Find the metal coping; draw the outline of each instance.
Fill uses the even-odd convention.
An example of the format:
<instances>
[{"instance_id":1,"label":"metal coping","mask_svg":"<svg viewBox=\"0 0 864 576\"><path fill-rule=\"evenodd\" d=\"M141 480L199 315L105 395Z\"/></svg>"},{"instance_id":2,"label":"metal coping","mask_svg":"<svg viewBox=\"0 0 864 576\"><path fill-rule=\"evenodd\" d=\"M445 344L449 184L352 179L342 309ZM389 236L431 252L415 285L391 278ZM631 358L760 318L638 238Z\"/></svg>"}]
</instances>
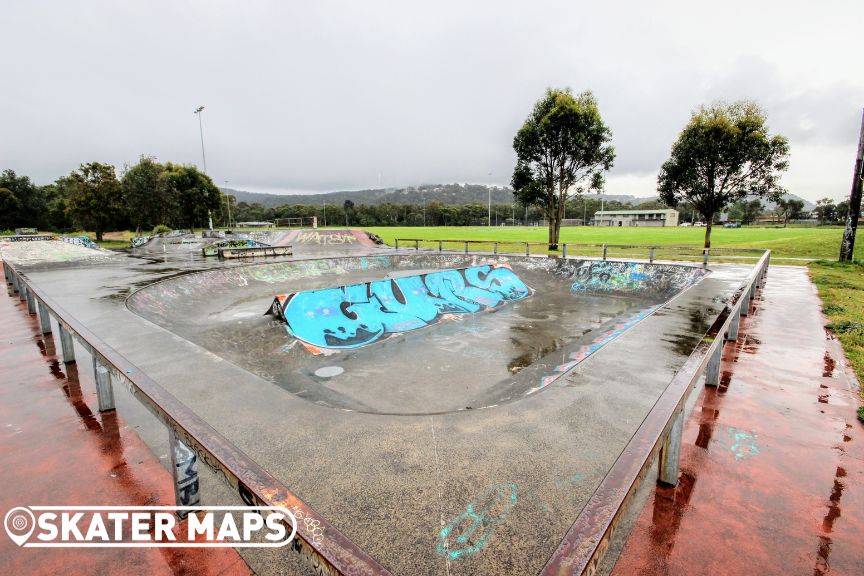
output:
<instances>
[{"instance_id":1,"label":"metal coping","mask_svg":"<svg viewBox=\"0 0 864 576\"><path fill-rule=\"evenodd\" d=\"M391 574L239 449L158 384L68 314L49 297L29 284L9 263L3 262L33 296L50 310L58 321L81 341L94 356L98 354L110 368L112 376L124 383L129 391L186 444L246 502L282 506L319 521L328 539L319 541L304 522L299 522L295 549L323 573L342 574ZM673 419L682 412L689 393L701 377L713 354L722 352L726 334L745 302L751 303L745 293L757 290L770 262L770 250L740 249L761 252L761 258L683 365L678 371L597 488L553 554L540 572L540 576L594 574L610 543L622 515L637 489L641 484L671 429ZM464 240L451 242L490 243Z\"/></svg>"},{"instance_id":2,"label":"metal coping","mask_svg":"<svg viewBox=\"0 0 864 576\"><path fill-rule=\"evenodd\" d=\"M321 574L393 575L237 447L176 398L72 316L39 288L35 287L9 263L4 260L3 264L25 289L28 295L46 307L64 329L75 335L93 357L103 360L115 382L122 382L128 391L187 446L248 505L283 506L298 517L297 536L292 544L293 549L300 554Z\"/></svg>"},{"instance_id":3,"label":"metal coping","mask_svg":"<svg viewBox=\"0 0 864 576\"><path fill-rule=\"evenodd\" d=\"M757 289L770 261L770 251L766 251L734 295L732 304L726 306L667 387L593 494L541 572L541 576L594 574L607 550L622 515L637 489L645 478L653 461L670 431L674 417L683 411L689 393L699 380L713 354L721 353L727 331L745 303L750 303L750 298L744 296L748 291Z\"/></svg>"}]
</instances>

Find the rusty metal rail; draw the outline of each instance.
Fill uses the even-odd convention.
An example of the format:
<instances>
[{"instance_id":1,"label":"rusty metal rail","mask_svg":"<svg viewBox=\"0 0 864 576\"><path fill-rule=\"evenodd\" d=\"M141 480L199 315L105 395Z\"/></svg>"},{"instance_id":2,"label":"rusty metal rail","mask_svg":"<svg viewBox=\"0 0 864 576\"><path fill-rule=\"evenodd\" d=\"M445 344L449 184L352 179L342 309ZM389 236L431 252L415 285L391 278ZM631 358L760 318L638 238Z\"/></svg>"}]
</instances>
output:
<instances>
[{"instance_id":1,"label":"rusty metal rail","mask_svg":"<svg viewBox=\"0 0 864 576\"><path fill-rule=\"evenodd\" d=\"M69 315L47 296L27 282L26 277L4 262L6 280L27 304L31 315L38 308L43 333L50 332L50 318L54 317L59 324L64 361L74 361L72 337L76 337L93 355L100 409L113 409L113 399L100 391L100 382L119 381L169 428L169 435L182 451L173 455L183 458L183 447L202 461L249 504L285 506L298 516L298 536L294 546L321 574L390 574L386 570L318 515L284 486L165 390ZM704 374L706 386L719 386L721 358L724 342L738 340L741 317L749 314L753 301L766 277L771 255L769 251L759 250L761 257L655 404L597 488L541 572L542 576L595 574L635 493L646 478L655 458L659 458L659 482L677 485L685 404L690 393ZM310 529L316 520L323 533ZM303 522L304 517L313 519L312 523Z\"/></svg>"},{"instance_id":2,"label":"rusty metal rail","mask_svg":"<svg viewBox=\"0 0 864 576\"><path fill-rule=\"evenodd\" d=\"M568 249L572 253L574 248L591 248L602 252L602 260L609 258L609 250L630 251L638 251L635 256L641 257L644 255L649 262L653 262L657 253L670 252L683 256L695 256L701 259L704 265L708 263L711 256L719 257L758 260L765 251L761 249L741 248L703 248L691 246L646 245L600 244L594 243L559 243L561 257L567 257ZM548 242L476 240L436 240L407 238L409 239L397 238L394 242L394 248L398 250L401 244L417 251L421 250L421 244L430 245L439 252L459 252L470 253L472 246L479 247L475 252L490 252L479 248L491 246L493 254L523 254L530 257L532 247L543 247L548 251L552 251ZM459 250L444 250L445 243L460 246ZM505 249L512 246L525 247L517 251ZM733 253L748 254L747 256L732 256Z\"/></svg>"},{"instance_id":3,"label":"rusty metal rail","mask_svg":"<svg viewBox=\"0 0 864 576\"><path fill-rule=\"evenodd\" d=\"M72 316L50 297L31 283L23 273L4 260L3 268L6 281L27 305L29 314L39 314L40 327L43 334L51 334L51 318L58 324L64 363L75 363L74 339L78 341L92 356L100 412L114 410L113 383L120 383L168 429L174 480L178 506L192 506L198 502L197 461L201 461L248 505L283 506L297 517L297 534L291 546L321 575L391 575L388 571L237 447L166 390Z\"/></svg>"},{"instance_id":4,"label":"rusty metal rail","mask_svg":"<svg viewBox=\"0 0 864 576\"><path fill-rule=\"evenodd\" d=\"M724 342L738 340L740 317L749 314L752 302L765 279L770 261L770 251L766 251L747 278L670 383L604 478L541 572L541 576L588 575L595 573L609 546L628 504L647 475L655 457L659 456L659 481L672 485L677 485L679 470L679 459L685 404L690 392L704 373L706 385L717 386L720 380L720 365Z\"/></svg>"}]
</instances>

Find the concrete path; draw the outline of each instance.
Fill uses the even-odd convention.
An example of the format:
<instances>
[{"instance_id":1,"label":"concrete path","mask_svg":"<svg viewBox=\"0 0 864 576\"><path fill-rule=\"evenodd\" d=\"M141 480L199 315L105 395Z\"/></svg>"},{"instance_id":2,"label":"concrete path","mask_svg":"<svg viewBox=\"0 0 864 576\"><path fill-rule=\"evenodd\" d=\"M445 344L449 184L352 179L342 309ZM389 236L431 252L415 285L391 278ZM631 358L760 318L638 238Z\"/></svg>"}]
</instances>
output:
<instances>
[{"instance_id":1,"label":"concrete path","mask_svg":"<svg viewBox=\"0 0 864 576\"><path fill-rule=\"evenodd\" d=\"M94 382L83 362L80 376L75 364L65 365L58 358L52 336L41 336L36 317L27 314L26 302L4 295L0 299L0 324L3 328L0 343L0 364L3 376L0 385L0 482L4 488L0 497L0 510L6 511L17 506L48 505L174 505L174 495L170 475L126 421L115 412L97 413ZM234 549L151 548L101 549L19 549L5 534L0 540L0 574L130 574L239 575L252 573Z\"/></svg>"},{"instance_id":2,"label":"concrete path","mask_svg":"<svg viewBox=\"0 0 864 576\"><path fill-rule=\"evenodd\" d=\"M860 401L836 340L826 339L818 296L803 267L772 267L757 311L745 320L744 337L734 346L728 345L723 359L721 387L703 389L685 428L680 481L676 489L658 487L645 506L612 574L616 575L775 574L864 574L864 428L854 414Z\"/></svg>"}]
</instances>

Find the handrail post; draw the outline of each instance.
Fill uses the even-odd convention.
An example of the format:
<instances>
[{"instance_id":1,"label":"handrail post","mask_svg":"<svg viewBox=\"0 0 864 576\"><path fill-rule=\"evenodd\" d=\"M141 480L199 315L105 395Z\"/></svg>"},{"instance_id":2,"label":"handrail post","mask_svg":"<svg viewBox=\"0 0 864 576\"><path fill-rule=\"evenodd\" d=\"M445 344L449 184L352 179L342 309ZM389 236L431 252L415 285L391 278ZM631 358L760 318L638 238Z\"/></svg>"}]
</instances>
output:
<instances>
[{"instance_id":1,"label":"handrail post","mask_svg":"<svg viewBox=\"0 0 864 576\"><path fill-rule=\"evenodd\" d=\"M12 284L11 272L10 271L8 266L5 261L3 264L4 275L7 285Z\"/></svg>"},{"instance_id":2,"label":"handrail post","mask_svg":"<svg viewBox=\"0 0 864 576\"><path fill-rule=\"evenodd\" d=\"M493 253L497 255L498 253L498 243L497 241L493 243Z\"/></svg>"},{"instance_id":3,"label":"handrail post","mask_svg":"<svg viewBox=\"0 0 864 576\"><path fill-rule=\"evenodd\" d=\"M75 363L74 343L71 335L67 328L62 323L58 322L61 344L63 360L64 364Z\"/></svg>"},{"instance_id":4,"label":"handrail post","mask_svg":"<svg viewBox=\"0 0 864 576\"><path fill-rule=\"evenodd\" d=\"M705 381L706 385L714 386L718 386L720 381L720 369L723 346L723 341L721 337L720 343L716 347L709 360L707 367L706 366Z\"/></svg>"},{"instance_id":5,"label":"handrail post","mask_svg":"<svg viewBox=\"0 0 864 576\"><path fill-rule=\"evenodd\" d=\"M399 249L399 238L395 239L395 245L394 249L397 250Z\"/></svg>"},{"instance_id":6,"label":"handrail post","mask_svg":"<svg viewBox=\"0 0 864 576\"><path fill-rule=\"evenodd\" d=\"M728 331L726 332L725 339L729 341L737 341L739 333L741 310L740 306L736 311L732 318Z\"/></svg>"},{"instance_id":7,"label":"handrail post","mask_svg":"<svg viewBox=\"0 0 864 576\"><path fill-rule=\"evenodd\" d=\"M707 266L709 259L710 248L703 248L703 266Z\"/></svg>"},{"instance_id":8,"label":"handrail post","mask_svg":"<svg viewBox=\"0 0 864 576\"><path fill-rule=\"evenodd\" d=\"M27 298L27 293L28 291L26 285L19 279L19 300L24 302Z\"/></svg>"},{"instance_id":9,"label":"handrail post","mask_svg":"<svg viewBox=\"0 0 864 576\"><path fill-rule=\"evenodd\" d=\"M653 263L654 260L655 248L653 247L650 248L649 257L649 263Z\"/></svg>"},{"instance_id":10,"label":"handrail post","mask_svg":"<svg viewBox=\"0 0 864 576\"><path fill-rule=\"evenodd\" d=\"M752 302L751 299L751 290L749 286L743 291L741 296L742 302L740 312L742 316L749 316L749 313Z\"/></svg>"},{"instance_id":11,"label":"handrail post","mask_svg":"<svg viewBox=\"0 0 864 576\"><path fill-rule=\"evenodd\" d=\"M439 252L442 252L442 240L439 240L438 243L438 248Z\"/></svg>"},{"instance_id":12,"label":"handrail post","mask_svg":"<svg viewBox=\"0 0 864 576\"><path fill-rule=\"evenodd\" d=\"M31 289L26 292L27 307L29 315L36 315L36 302L35 297Z\"/></svg>"},{"instance_id":13,"label":"handrail post","mask_svg":"<svg viewBox=\"0 0 864 576\"><path fill-rule=\"evenodd\" d=\"M419 240L415 240L415 251L419 251Z\"/></svg>"},{"instance_id":14,"label":"handrail post","mask_svg":"<svg viewBox=\"0 0 864 576\"><path fill-rule=\"evenodd\" d=\"M169 426L169 451L171 460L175 499L177 506L189 507L198 505L200 501L199 482L197 464L197 454L178 439L174 429ZM187 510L177 510L177 514L181 519L186 517L191 512Z\"/></svg>"},{"instance_id":15,"label":"handrail post","mask_svg":"<svg viewBox=\"0 0 864 576\"><path fill-rule=\"evenodd\" d=\"M17 276L14 272L10 272L11 279L11 283L13 288L13 291L16 292L20 290L19 284L18 281Z\"/></svg>"},{"instance_id":16,"label":"handrail post","mask_svg":"<svg viewBox=\"0 0 864 576\"><path fill-rule=\"evenodd\" d=\"M683 423L683 410L677 413L674 417L672 426L665 438L662 446L660 455L659 476L660 482L672 486L677 486L680 467L680 450L682 441Z\"/></svg>"},{"instance_id":17,"label":"handrail post","mask_svg":"<svg viewBox=\"0 0 864 576\"><path fill-rule=\"evenodd\" d=\"M529 242L525 242L526 252L526 256L530 256L530 246Z\"/></svg>"},{"instance_id":18,"label":"handrail post","mask_svg":"<svg viewBox=\"0 0 864 576\"><path fill-rule=\"evenodd\" d=\"M605 261L607 258L607 244L604 243L602 246L603 249L602 258Z\"/></svg>"},{"instance_id":19,"label":"handrail post","mask_svg":"<svg viewBox=\"0 0 864 576\"><path fill-rule=\"evenodd\" d=\"M110 373L99 358L94 352L93 359L94 379L95 377L99 413L116 409L115 405Z\"/></svg>"},{"instance_id":20,"label":"handrail post","mask_svg":"<svg viewBox=\"0 0 864 576\"><path fill-rule=\"evenodd\" d=\"M465 254L468 254L469 252L469 243L470 242L466 241L464 243L464 248Z\"/></svg>"},{"instance_id":21,"label":"handrail post","mask_svg":"<svg viewBox=\"0 0 864 576\"><path fill-rule=\"evenodd\" d=\"M40 324L41 331L43 335L52 333L50 318L47 308L43 302L39 301L38 304L38 308Z\"/></svg>"},{"instance_id":22,"label":"handrail post","mask_svg":"<svg viewBox=\"0 0 864 576\"><path fill-rule=\"evenodd\" d=\"M567 256L567 245L568 244L564 243L562 245L562 258L566 258Z\"/></svg>"}]
</instances>

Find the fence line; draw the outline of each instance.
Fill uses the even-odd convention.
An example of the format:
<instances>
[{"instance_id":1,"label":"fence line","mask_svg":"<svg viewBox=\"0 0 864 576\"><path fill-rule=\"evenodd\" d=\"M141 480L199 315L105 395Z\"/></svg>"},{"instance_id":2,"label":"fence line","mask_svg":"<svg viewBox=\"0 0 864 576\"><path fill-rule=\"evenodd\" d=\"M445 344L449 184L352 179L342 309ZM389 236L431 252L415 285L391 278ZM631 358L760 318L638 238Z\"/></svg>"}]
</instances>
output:
<instances>
[{"instance_id":1,"label":"fence line","mask_svg":"<svg viewBox=\"0 0 864 576\"><path fill-rule=\"evenodd\" d=\"M573 256L573 249L595 249L604 260L609 259L609 250L638 250L637 256L642 256L650 262L654 261L658 252L671 252L675 256L695 256L701 259L705 266L713 254L716 258L758 260L767 250L750 248L701 248L690 246L645 245L608 244L586 243L560 243L561 257L567 257L569 252ZM425 250L436 250L444 253L446 243L455 247L445 251L454 252L472 253L471 246L475 247L474 252L480 253L532 255L532 247L542 247L546 256L550 245L546 242L471 240L458 239L448 240L408 239L396 238L393 247L398 250L401 244L416 251ZM519 250L506 250L510 246L518 246Z\"/></svg>"}]
</instances>

